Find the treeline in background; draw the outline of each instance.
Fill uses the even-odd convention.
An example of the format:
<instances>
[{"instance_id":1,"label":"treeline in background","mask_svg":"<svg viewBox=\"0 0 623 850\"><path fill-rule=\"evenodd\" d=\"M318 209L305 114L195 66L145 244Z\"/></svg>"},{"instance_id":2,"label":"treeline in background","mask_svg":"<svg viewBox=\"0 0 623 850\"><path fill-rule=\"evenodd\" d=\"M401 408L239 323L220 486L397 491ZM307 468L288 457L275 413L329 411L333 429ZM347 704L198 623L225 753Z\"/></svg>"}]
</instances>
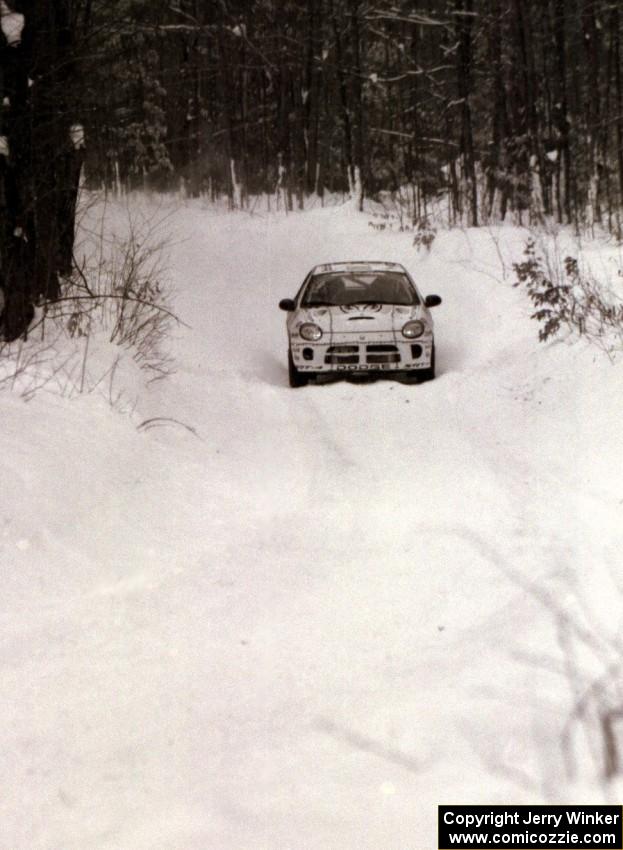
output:
<instances>
[{"instance_id":1,"label":"treeline in background","mask_svg":"<svg viewBox=\"0 0 623 850\"><path fill-rule=\"evenodd\" d=\"M248 196L283 188L288 204L297 205L307 193L344 192L372 196L381 191L411 193L416 214L424 215L431 198L448 197L450 219L474 224L522 211L533 218L550 215L563 222L602 221L619 229L619 210L623 204L623 100L620 3L612 0L477 0L366 2L355 0L154 0L117 4L119 27L110 21L109 3L94 12L95 33L102 32L102 61L85 74L86 96L82 105L88 140L88 174L93 183L176 188L182 178L188 194L228 195L233 206L244 204Z\"/></svg>"},{"instance_id":2,"label":"treeline in background","mask_svg":"<svg viewBox=\"0 0 623 850\"><path fill-rule=\"evenodd\" d=\"M17 335L34 300L59 297L59 280L71 269L75 207L80 178L92 189L183 191L186 195L228 200L230 207L244 207L263 192L291 208L304 205L305 197L347 192L362 205L365 197L386 197L406 203L413 223L425 221L433 208L441 209L448 224L474 225L508 219L530 224L550 218L579 227L602 225L620 237L623 200L623 92L619 0L126 0L1 0L0 7L2 74L0 153L3 217L0 251L3 290L9 303L4 319L7 337Z\"/></svg>"}]
</instances>

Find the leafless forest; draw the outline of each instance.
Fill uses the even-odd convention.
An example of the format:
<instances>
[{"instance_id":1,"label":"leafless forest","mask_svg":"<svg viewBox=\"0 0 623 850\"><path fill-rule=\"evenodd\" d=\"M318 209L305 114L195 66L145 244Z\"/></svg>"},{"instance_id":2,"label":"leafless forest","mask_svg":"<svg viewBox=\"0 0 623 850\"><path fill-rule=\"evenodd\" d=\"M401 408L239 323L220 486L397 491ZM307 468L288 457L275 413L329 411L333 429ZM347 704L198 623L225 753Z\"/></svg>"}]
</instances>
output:
<instances>
[{"instance_id":1,"label":"leafless forest","mask_svg":"<svg viewBox=\"0 0 623 850\"><path fill-rule=\"evenodd\" d=\"M90 188L180 190L191 196L228 197L231 206L247 206L251 197L279 189L288 206L302 205L306 195L343 192L362 199L384 193L406 196L413 221L426 221L431 201L444 198L448 222L475 225L512 216L532 224L548 217L580 227L600 223L620 237L623 200L623 98L620 9L617 0L408 0L369 2L358 0L84 0L13 0L2 3L2 173L4 221L0 248L5 299L5 337L16 338L27 326L34 302L58 298L62 279L71 270L75 203L81 169Z\"/></svg>"}]
</instances>

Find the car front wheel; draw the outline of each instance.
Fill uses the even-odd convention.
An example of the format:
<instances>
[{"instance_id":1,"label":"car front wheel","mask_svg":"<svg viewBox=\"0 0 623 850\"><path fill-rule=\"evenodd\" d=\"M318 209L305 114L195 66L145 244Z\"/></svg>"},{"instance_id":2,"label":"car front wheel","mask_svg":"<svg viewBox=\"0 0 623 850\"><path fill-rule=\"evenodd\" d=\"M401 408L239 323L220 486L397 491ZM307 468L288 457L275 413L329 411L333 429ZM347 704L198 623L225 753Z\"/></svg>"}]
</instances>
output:
<instances>
[{"instance_id":1,"label":"car front wheel","mask_svg":"<svg viewBox=\"0 0 623 850\"><path fill-rule=\"evenodd\" d=\"M430 365L428 368L421 370L417 370L417 375L420 382L424 382L432 380L435 378L435 347L433 343L431 354L431 358Z\"/></svg>"},{"instance_id":2,"label":"car front wheel","mask_svg":"<svg viewBox=\"0 0 623 850\"><path fill-rule=\"evenodd\" d=\"M403 382L411 384L426 382L434 379L435 375L435 348L433 343L431 354L431 359L429 367L422 369L416 369L406 372Z\"/></svg>"},{"instance_id":3,"label":"car front wheel","mask_svg":"<svg viewBox=\"0 0 623 850\"><path fill-rule=\"evenodd\" d=\"M288 352L288 367L289 385L293 388L298 388L308 384L308 376L297 369L294 364L290 349Z\"/></svg>"}]
</instances>

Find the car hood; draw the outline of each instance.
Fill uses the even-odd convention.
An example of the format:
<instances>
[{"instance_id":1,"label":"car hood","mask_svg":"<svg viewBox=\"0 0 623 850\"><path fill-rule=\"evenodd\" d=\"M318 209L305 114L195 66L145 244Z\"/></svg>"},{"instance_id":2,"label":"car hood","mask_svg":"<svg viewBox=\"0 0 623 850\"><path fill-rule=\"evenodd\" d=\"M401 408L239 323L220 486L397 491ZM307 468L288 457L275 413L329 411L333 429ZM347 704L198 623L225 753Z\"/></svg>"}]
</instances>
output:
<instances>
[{"instance_id":1,"label":"car hood","mask_svg":"<svg viewBox=\"0 0 623 850\"><path fill-rule=\"evenodd\" d=\"M349 333L365 334L363 333L393 332L401 329L406 322L414 318L421 318L422 312L420 306L381 304L357 304L348 306L314 307L305 309L306 317L305 321L315 322L326 332L343 334Z\"/></svg>"}]
</instances>

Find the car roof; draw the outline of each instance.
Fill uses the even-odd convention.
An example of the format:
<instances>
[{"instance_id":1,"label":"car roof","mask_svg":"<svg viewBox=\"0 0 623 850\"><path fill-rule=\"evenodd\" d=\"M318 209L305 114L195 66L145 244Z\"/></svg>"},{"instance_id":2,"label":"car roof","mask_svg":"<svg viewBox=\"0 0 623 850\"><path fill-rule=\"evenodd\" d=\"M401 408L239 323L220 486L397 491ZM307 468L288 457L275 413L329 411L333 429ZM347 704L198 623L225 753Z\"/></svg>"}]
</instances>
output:
<instances>
[{"instance_id":1,"label":"car roof","mask_svg":"<svg viewBox=\"0 0 623 850\"><path fill-rule=\"evenodd\" d=\"M321 264L314 267L311 271L312 275L324 273L336 272L375 271L394 271L406 273L406 269L401 264L392 262L382 261L344 261Z\"/></svg>"}]
</instances>

